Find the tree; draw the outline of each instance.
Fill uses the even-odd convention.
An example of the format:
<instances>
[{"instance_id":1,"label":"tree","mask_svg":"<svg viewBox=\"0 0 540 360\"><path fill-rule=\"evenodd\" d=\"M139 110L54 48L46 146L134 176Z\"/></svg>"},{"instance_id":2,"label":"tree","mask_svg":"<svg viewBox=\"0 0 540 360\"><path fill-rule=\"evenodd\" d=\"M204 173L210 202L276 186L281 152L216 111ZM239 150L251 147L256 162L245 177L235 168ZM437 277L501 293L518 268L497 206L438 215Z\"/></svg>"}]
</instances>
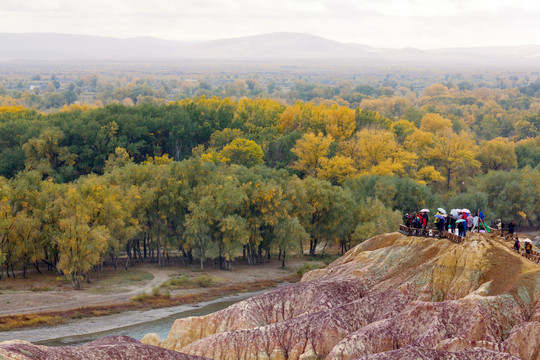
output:
<instances>
[{"instance_id":1,"label":"tree","mask_svg":"<svg viewBox=\"0 0 540 360\"><path fill-rule=\"evenodd\" d=\"M321 159L327 155L331 144L333 140L331 136L325 136L321 133L316 134L312 133L306 133L297 141L295 147L291 150L299 159L293 163L291 167L309 176L316 176L320 165Z\"/></svg>"},{"instance_id":2,"label":"tree","mask_svg":"<svg viewBox=\"0 0 540 360\"><path fill-rule=\"evenodd\" d=\"M309 236L297 218L288 216L277 223L274 230L274 243L279 249L282 261L282 266L284 269L287 256L290 256L291 251L295 251L300 254L302 253L302 244L309 239Z\"/></svg>"},{"instance_id":3,"label":"tree","mask_svg":"<svg viewBox=\"0 0 540 360\"><path fill-rule=\"evenodd\" d=\"M13 240L16 245L15 251L15 255L19 261L21 261L23 265L23 276L25 279L29 262L34 264L42 258L43 247L40 229L41 223L38 219L30 215L25 211L22 211L17 213L17 214L13 220L13 224L9 235ZM40 269L36 266L38 270Z\"/></svg>"},{"instance_id":4,"label":"tree","mask_svg":"<svg viewBox=\"0 0 540 360\"><path fill-rule=\"evenodd\" d=\"M519 168L522 168L528 165L533 168L537 167L540 162L540 135L539 137L521 140L518 143L517 141L515 151L517 158L517 163Z\"/></svg>"},{"instance_id":5,"label":"tree","mask_svg":"<svg viewBox=\"0 0 540 360\"><path fill-rule=\"evenodd\" d=\"M61 142L64 135L60 129L53 127L45 129L38 138L31 139L23 146L26 156L26 170L37 170L41 172L44 177L52 177L59 181L68 180L71 175L72 167L75 163L76 155L72 154L66 146L62 146Z\"/></svg>"},{"instance_id":6,"label":"tree","mask_svg":"<svg viewBox=\"0 0 540 360\"><path fill-rule=\"evenodd\" d=\"M401 144L403 144L406 138L413 133L416 129L416 128L413 122L407 120L401 119L392 124L392 130L397 141Z\"/></svg>"},{"instance_id":7,"label":"tree","mask_svg":"<svg viewBox=\"0 0 540 360\"><path fill-rule=\"evenodd\" d=\"M430 113L425 115L424 115L421 121L420 130L429 132L433 134L440 135L452 130L452 122L448 119L443 118L440 114Z\"/></svg>"},{"instance_id":8,"label":"tree","mask_svg":"<svg viewBox=\"0 0 540 360\"><path fill-rule=\"evenodd\" d=\"M58 247L60 255L58 265L58 269L71 276L73 289L80 289L80 280L93 266L98 264L107 246L110 235L109 231L104 225L99 225L92 216L92 210L96 204L84 198L74 185L67 185L66 191L60 199L58 199L54 205L59 214L58 225L60 232L54 235L53 240Z\"/></svg>"},{"instance_id":9,"label":"tree","mask_svg":"<svg viewBox=\"0 0 540 360\"><path fill-rule=\"evenodd\" d=\"M357 221L357 225L352 235L353 245L360 243L374 236L385 233L391 232L399 226L401 219L401 213L398 211L392 211L392 209L384 206L384 204L378 200L369 199L366 203L360 205L360 209Z\"/></svg>"},{"instance_id":10,"label":"tree","mask_svg":"<svg viewBox=\"0 0 540 360\"><path fill-rule=\"evenodd\" d=\"M415 165L416 159L416 154L405 151L395 140L392 133L386 130L370 129L364 129L357 133L356 138L344 144L343 155L347 156L353 159L355 163L355 167L359 170L361 174L370 174L387 175L396 174L403 175L411 167Z\"/></svg>"},{"instance_id":11,"label":"tree","mask_svg":"<svg viewBox=\"0 0 540 360\"><path fill-rule=\"evenodd\" d=\"M349 139L353 134L356 128L355 111L349 108L343 106L333 105L326 110L328 118L328 120L325 128L328 135L332 136L332 138L339 140Z\"/></svg>"},{"instance_id":12,"label":"tree","mask_svg":"<svg viewBox=\"0 0 540 360\"><path fill-rule=\"evenodd\" d=\"M308 218L305 229L310 234L310 255L315 255L318 243L322 241L328 242L333 240L338 242L347 238L348 230L353 222L351 215L354 214L354 203L350 194L340 187L332 186L329 182L316 179L310 177L304 180L304 184L306 191L306 198L309 211Z\"/></svg>"},{"instance_id":13,"label":"tree","mask_svg":"<svg viewBox=\"0 0 540 360\"><path fill-rule=\"evenodd\" d=\"M426 158L434 163L436 169L442 169L441 174L446 175L446 188L450 189L453 177L460 179L473 175L480 167L480 163L474 158L477 151L477 146L467 133L463 132L458 134L448 131L447 132L435 138L434 146L426 153Z\"/></svg>"},{"instance_id":14,"label":"tree","mask_svg":"<svg viewBox=\"0 0 540 360\"><path fill-rule=\"evenodd\" d=\"M317 177L321 179L326 180L330 182L335 185L339 184L342 185L348 177L353 176L357 173L357 171L354 166L354 161L349 157L339 155L329 159L325 157L320 159L320 168Z\"/></svg>"},{"instance_id":15,"label":"tree","mask_svg":"<svg viewBox=\"0 0 540 360\"><path fill-rule=\"evenodd\" d=\"M482 165L482 169L486 172L490 170L508 170L517 168L517 157L515 151L515 144L506 138L499 137L485 142L481 147L481 152L478 157L478 159Z\"/></svg>"},{"instance_id":16,"label":"tree","mask_svg":"<svg viewBox=\"0 0 540 360\"><path fill-rule=\"evenodd\" d=\"M236 164L248 167L265 163L263 159L264 154L260 146L252 140L237 138L232 141L221 150L218 155L218 159L223 162L231 164Z\"/></svg>"}]
</instances>

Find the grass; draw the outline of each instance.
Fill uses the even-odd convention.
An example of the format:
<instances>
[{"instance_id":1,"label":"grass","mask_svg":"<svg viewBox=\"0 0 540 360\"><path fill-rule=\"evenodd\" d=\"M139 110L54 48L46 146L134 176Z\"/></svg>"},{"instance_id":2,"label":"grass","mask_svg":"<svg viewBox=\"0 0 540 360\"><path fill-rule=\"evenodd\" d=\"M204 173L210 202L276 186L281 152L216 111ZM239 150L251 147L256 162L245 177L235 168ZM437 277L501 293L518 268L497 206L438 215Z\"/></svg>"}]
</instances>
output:
<instances>
[{"instance_id":1,"label":"grass","mask_svg":"<svg viewBox=\"0 0 540 360\"><path fill-rule=\"evenodd\" d=\"M302 266L297 270L297 274L300 276L301 276L308 272L312 270L324 268L325 267L323 264L307 261L309 262L305 262L303 266Z\"/></svg>"},{"instance_id":2,"label":"grass","mask_svg":"<svg viewBox=\"0 0 540 360\"><path fill-rule=\"evenodd\" d=\"M342 255L339 254L323 254L325 255L306 256L307 261L297 270L297 275L302 276L306 273L312 270L324 268L337 259Z\"/></svg>"},{"instance_id":3,"label":"grass","mask_svg":"<svg viewBox=\"0 0 540 360\"><path fill-rule=\"evenodd\" d=\"M202 275L195 277L190 277L186 275L181 275L183 276L171 278L160 285L160 287L164 288L175 289L182 289L205 288L219 286L223 284L224 280L219 278L212 277L208 275Z\"/></svg>"},{"instance_id":4,"label":"grass","mask_svg":"<svg viewBox=\"0 0 540 360\"><path fill-rule=\"evenodd\" d=\"M48 325L49 326L58 324L63 321L60 316L55 316L35 314L25 314L23 315L18 315L0 318L0 331L4 331L22 328Z\"/></svg>"},{"instance_id":5,"label":"grass","mask_svg":"<svg viewBox=\"0 0 540 360\"><path fill-rule=\"evenodd\" d=\"M325 255L320 254L322 255L309 256L307 257L307 261L318 261L324 263L326 266L342 256L341 254L323 254Z\"/></svg>"},{"instance_id":6,"label":"grass","mask_svg":"<svg viewBox=\"0 0 540 360\"><path fill-rule=\"evenodd\" d=\"M136 295L130 298L131 301L138 302L154 302L165 299L170 299L171 295L169 290L161 291L160 287L154 287L151 294L147 294L146 292Z\"/></svg>"},{"instance_id":7,"label":"grass","mask_svg":"<svg viewBox=\"0 0 540 360\"><path fill-rule=\"evenodd\" d=\"M54 289L50 287L46 287L32 286L30 289L30 291L37 292L39 292L50 291Z\"/></svg>"},{"instance_id":8,"label":"grass","mask_svg":"<svg viewBox=\"0 0 540 360\"><path fill-rule=\"evenodd\" d=\"M99 280L95 282L93 287L88 289L88 292L98 294L108 294L121 292L125 290L125 288L135 282L146 281L152 280L155 277L147 271L135 269L130 269L130 271L119 270L113 272L109 272L105 275L99 278Z\"/></svg>"}]
</instances>

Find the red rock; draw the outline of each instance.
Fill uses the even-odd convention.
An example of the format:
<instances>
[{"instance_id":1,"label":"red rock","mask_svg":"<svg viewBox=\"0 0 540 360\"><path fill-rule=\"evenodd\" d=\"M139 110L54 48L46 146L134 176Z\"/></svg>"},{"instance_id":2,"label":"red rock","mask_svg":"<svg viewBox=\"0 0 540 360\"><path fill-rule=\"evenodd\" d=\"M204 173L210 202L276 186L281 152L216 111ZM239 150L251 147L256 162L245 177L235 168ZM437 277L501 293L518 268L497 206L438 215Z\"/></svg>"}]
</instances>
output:
<instances>
[{"instance_id":1,"label":"red rock","mask_svg":"<svg viewBox=\"0 0 540 360\"><path fill-rule=\"evenodd\" d=\"M420 348L405 348L379 354L374 354L358 358L355 360L408 360L412 359L417 360L479 360L519 360L519 358L511 355L484 349L475 349L456 352L448 352L430 349Z\"/></svg>"},{"instance_id":2,"label":"red rock","mask_svg":"<svg viewBox=\"0 0 540 360\"><path fill-rule=\"evenodd\" d=\"M134 339L126 336L114 336L97 340L78 347L49 347L37 345L22 341L13 341L0 343L0 359L35 360L33 359L62 360L92 360L96 359L125 360L131 359L148 360L160 359L163 360L205 360L199 357L180 353L149 345L145 345Z\"/></svg>"}]
</instances>

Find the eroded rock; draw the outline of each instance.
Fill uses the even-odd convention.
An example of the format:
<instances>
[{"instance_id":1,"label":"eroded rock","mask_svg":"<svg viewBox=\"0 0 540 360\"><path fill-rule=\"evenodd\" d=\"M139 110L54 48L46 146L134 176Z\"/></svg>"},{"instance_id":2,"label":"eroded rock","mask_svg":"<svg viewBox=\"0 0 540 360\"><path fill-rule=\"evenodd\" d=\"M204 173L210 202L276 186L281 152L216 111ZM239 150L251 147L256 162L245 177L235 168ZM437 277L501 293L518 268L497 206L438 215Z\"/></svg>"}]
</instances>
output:
<instances>
[{"instance_id":1,"label":"eroded rock","mask_svg":"<svg viewBox=\"0 0 540 360\"><path fill-rule=\"evenodd\" d=\"M0 343L0 359L19 360L41 359L54 360L100 360L105 359L126 360L130 359L151 360L157 359L166 360L205 360L199 357L168 350L158 347L143 344L132 338L125 336L113 336L97 340L78 347L49 347L36 345L23 341L12 341Z\"/></svg>"},{"instance_id":2,"label":"eroded rock","mask_svg":"<svg viewBox=\"0 0 540 360\"><path fill-rule=\"evenodd\" d=\"M456 244L444 239L409 237L394 233L373 238L356 247L326 268L307 273L300 283L275 290L232 306L220 312L203 317L177 320L168 337L160 346L215 359L509 359L538 360L540 341L539 331L540 267L513 252L498 238L474 234L462 244Z\"/></svg>"}]
</instances>

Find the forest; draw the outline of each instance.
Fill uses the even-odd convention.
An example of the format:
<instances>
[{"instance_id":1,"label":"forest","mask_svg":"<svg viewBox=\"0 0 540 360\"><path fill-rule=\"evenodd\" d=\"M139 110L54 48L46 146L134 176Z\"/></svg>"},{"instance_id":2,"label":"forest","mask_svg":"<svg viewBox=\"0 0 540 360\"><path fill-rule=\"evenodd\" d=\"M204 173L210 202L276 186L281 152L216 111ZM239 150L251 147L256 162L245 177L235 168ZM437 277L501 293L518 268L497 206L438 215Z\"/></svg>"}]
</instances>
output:
<instances>
[{"instance_id":1,"label":"forest","mask_svg":"<svg viewBox=\"0 0 540 360\"><path fill-rule=\"evenodd\" d=\"M4 79L0 93L0 161L0 276L14 276L17 269L55 270L70 277L75 288L93 271L99 272L104 262L127 269L135 261L152 261L163 267L172 256L179 256L184 263L198 263L202 269L205 259L214 259L215 265L228 271L236 260L255 265L274 255L284 262L290 255L308 252L312 255L335 243L344 251L370 237L395 230L404 212L436 207L482 209L490 221L515 219L520 229L540 227L540 81L511 76L487 81L472 77L436 83L423 79L420 89L392 77L369 83L348 80L336 85L296 79L287 89L261 79L232 79L223 85L196 80L193 89L176 99L170 99L170 89L153 90L146 81L133 79L129 84L102 85L92 100L80 101L77 88L92 84L94 77L69 85L49 81L45 94L10 89L16 83ZM63 100L47 106L47 96L63 96ZM108 86L110 96L102 95Z\"/></svg>"}]
</instances>

